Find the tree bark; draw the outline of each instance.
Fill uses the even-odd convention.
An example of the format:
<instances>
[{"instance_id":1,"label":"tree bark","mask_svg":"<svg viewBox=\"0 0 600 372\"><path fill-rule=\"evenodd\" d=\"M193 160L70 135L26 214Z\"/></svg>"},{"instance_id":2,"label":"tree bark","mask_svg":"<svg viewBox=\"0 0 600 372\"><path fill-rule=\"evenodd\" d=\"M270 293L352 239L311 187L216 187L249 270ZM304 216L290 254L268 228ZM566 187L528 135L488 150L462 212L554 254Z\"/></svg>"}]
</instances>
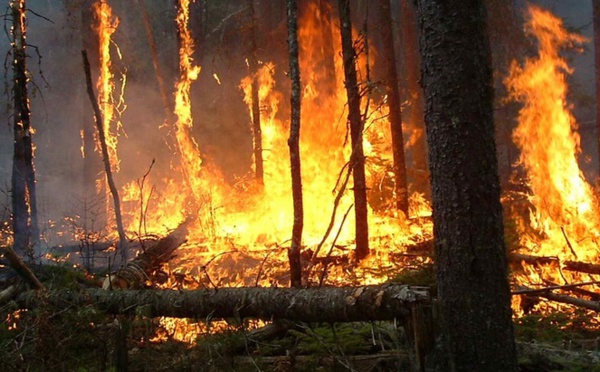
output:
<instances>
[{"instance_id":1,"label":"tree bark","mask_svg":"<svg viewBox=\"0 0 600 372\"><path fill-rule=\"evenodd\" d=\"M26 66L26 9L25 0L18 0L11 3L13 20L12 33L13 43L12 52L13 61L14 135L14 145L12 179L12 201L14 248L19 255L29 254L31 257L33 253L33 246L39 241L39 231L37 217L35 171L33 164L33 151L32 136L33 132L30 125L30 111L27 84L28 82Z\"/></svg>"},{"instance_id":2,"label":"tree bark","mask_svg":"<svg viewBox=\"0 0 600 372\"><path fill-rule=\"evenodd\" d=\"M190 290L126 290L108 291L100 289L46 291L41 298L33 291L24 292L17 296L16 302L23 308L33 308L42 303L51 304L59 308L76 306L95 305L101 310L111 314L135 314L140 311L148 317L158 317L163 316L201 319L210 318L257 318L267 320L287 319L292 321L315 322L343 322L389 320L397 319L409 314L413 304L428 302L429 298L425 288L393 284L388 285L355 287L291 288L263 288L257 287Z\"/></svg>"},{"instance_id":3,"label":"tree bark","mask_svg":"<svg viewBox=\"0 0 600 372\"><path fill-rule=\"evenodd\" d=\"M426 124L432 187L436 269L443 338L450 368L454 371L517 371L517 362L510 303L510 292L504 239L493 125L493 92L490 48L485 21L485 8L482 0L419 0L420 41L422 60L423 84L426 101Z\"/></svg>"},{"instance_id":4,"label":"tree bark","mask_svg":"<svg viewBox=\"0 0 600 372\"><path fill-rule=\"evenodd\" d=\"M407 130L411 133L411 138L414 142L409 150L412 157L413 167L415 170L413 173L413 181L416 191L429 195L430 193L429 175L427 161L427 146L425 138L424 107L423 91L419 82L421 78L419 46L418 24L416 10L413 4L415 0L401 0L401 18L402 42L405 65L405 71L406 91L404 100L408 101L408 117L406 121Z\"/></svg>"},{"instance_id":5,"label":"tree bark","mask_svg":"<svg viewBox=\"0 0 600 372\"><path fill-rule=\"evenodd\" d=\"M257 34L256 17L255 15L254 0L248 0L248 5L250 13L250 20L251 24L250 31L251 49L248 60L250 72L253 77L251 88L252 110L251 109L252 121L253 149L255 172L255 178L260 186L264 184L264 175L262 140L262 134L260 114L260 106L258 89L258 78L257 74L258 70L257 45L256 38Z\"/></svg>"},{"instance_id":6,"label":"tree bark","mask_svg":"<svg viewBox=\"0 0 600 372\"><path fill-rule=\"evenodd\" d=\"M288 39L291 85L291 116L290 135L288 140L288 144L290 151L290 156L294 217L291 246L288 255L290 264L291 282L292 287L301 287L302 271L300 256L303 226L303 204L301 170L301 164L299 144L301 117L301 97L300 74L298 55L297 4L297 0L288 0L287 6L288 26Z\"/></svg>"},{"instance_id":7,"label":"tree bark","mask_svg":"<svg viewBox=\"0 0 600 372\"><path fill-rule=\"evenodd\" d=\"M409 217L408 189L404 148L404 141L402 129L402 117L400 96L396 66L396 61L390 4L390 0L379 0L381 19L381 29L383 48L383 52L386 68L386 78L385 83L388 97L389 117L391 132L395 186L396 209L404 213L405 217Z\"/></svg>"},{"instance_id":8,"label":"tree bark","mask_svg":"<svg viewBox=\"0 0 600 372\"><path fill-rule=\"evenodd\" d=\"M104 165L107 181L113 200L117 227L119 238L119 248L122 264L123 265L127 262L128 252L128 244L123 225L120 204L120 197L113 178L103 126L103 118L93 88L90 67L86 51L83 49L82 54L88 94L91 103L94 110L95 120L102 152Z\"/></svg>"},{"instance_id":9,"label":"tree bark","mask_svg":"<svg viewBox=\"0 0 600 372\"><path fill-rule=\"evenodd\" d=\"M352 170L354 183L353 188L355 203L356 259L360 260L366 257L369 253L368 226L368 213L366 192L365 159L363 148L363 122L360 110L360 97L357 84L357 75L355 63L356 55L353 45L350 5L349 0L338 0L341 30L342 49L346 91L348 100L348 120L350 127L352 151L350 159L350 166Z\"/></svg>"},{"instance_id":10,"label":"tree bark","mask_svg":"<svg viewBox=\"0 0 600 372\"><path fill-rule=\"evenodd\" d=\"M592 0L593 12L594 43L595 71L596 102L596 123L597 133L598 155L598 176L600 179L600 0Z\"/></svg>"}]
</instances>

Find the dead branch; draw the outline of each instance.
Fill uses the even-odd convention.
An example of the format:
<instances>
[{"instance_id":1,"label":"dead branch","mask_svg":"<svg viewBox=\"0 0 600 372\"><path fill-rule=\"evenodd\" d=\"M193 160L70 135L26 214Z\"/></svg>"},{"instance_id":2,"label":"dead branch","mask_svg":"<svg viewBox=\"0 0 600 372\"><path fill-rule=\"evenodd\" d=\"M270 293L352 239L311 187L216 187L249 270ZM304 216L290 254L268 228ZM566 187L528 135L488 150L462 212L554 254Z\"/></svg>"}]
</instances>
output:
<instances>
[{"instance_id":1,"label":"dead branch","mask_svg":"<svg viewBox=\"0 0 600 372\"><path fill-rule=\"evenodd\" d=\"M600 275L600 265L593 264L575 261L565 261L563 269L565 270L581 272L591 274Z\"/></svg>"},{"instance_id":2,"label":"dead branch","mask_svg":"<svg viewBox=\"0 0 600 372\"><path fill-rule=\"evenodd\" d=\"M573 305L579 307L584 308L595 311L600 311L600 303L596 301L592 301L569 296L556 294L550 291L538 293L535 295L556 302ZM530 288L520 286L517 291L521 291L532 290Z\"/></svg>"},{"instance_id":3,"label":"dead branch","mask_svg":"<svg viewBox=\"0 0 600 372\"><path fill-rule=\"evenodd\" d=\"M591 282L587 282L571 284L563 285L556 285L542 288L532 289L527 288L527 289L522 288L512 292L513 295L524 294L528 294L532 295L542 293L546 293L554 290L561 289L570 289L589 285L600 284L600 281L593 281Z\"/></svg>"},{"instance_id":4,"label":"dead branch","mask_svg":"<svg viewBox=\"0 0 600 372\"><path fill-rule=\"evenodd\" d=\"M45 287L39 280L31 270L21 259L14 251L11 247L6 247L1 250L4 252L4 256L8 259L10 265L29 285L32 289L37 290L44 290Z\"/></svg>"}]
</instances>

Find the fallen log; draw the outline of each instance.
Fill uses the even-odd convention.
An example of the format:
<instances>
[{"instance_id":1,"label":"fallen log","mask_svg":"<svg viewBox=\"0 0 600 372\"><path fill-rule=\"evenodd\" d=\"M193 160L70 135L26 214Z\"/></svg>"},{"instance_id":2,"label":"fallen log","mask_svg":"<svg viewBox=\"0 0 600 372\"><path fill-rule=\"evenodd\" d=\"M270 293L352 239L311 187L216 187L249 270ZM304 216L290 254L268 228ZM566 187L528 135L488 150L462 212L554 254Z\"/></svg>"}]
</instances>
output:
<instances>
[{"instance_id":1,"label":"fallen log","mask_svg":"<svg viewBox=\"0 0 600 372\"><path fill-rule=\"evenodd\" d=\"M32 289L39 290L44 290L45 288L43 284L39 280L31 270L14 251L11 247L6 247L1 250L9 262L11 267L27 282Z\"/></svg>"},{"instance_id":2,"label":"fallen log","mask_svg":"<svg viewBox=\"0 0 600 372\"><path fill-rule=\"evenodd\" d=\"M600 265L592 264L583 262L573 261L566 261L565 260L563 270L574 271L591 274L600 275Z\"/></svg>"},{"instance_id":3,"label":"fallen log","mask_svg":"<svg viewBox=\"0 0 600 372\"><path fill-rule=\"evenodd\" d=\"M221 318L255 318L268 320L279 319L308 322L341 322L391 320L410 314L414 305L429 302L428 288L394 284L386 284L377 286L347 287L297 288L262 288L258 287L184 290L180 291L166 290L127 290L107 291L99 289L69 290L51 290L39 295L34 291L29 291L19 294L15 300L21 308L35 308L42 303L52 305L60 309L76 306L94 305L100 310L112 314L143 314L149 317L169 317L202 319Z\"/></svg>"},{"instance_id":4,"label":"fallen log","mask_svg":"<svg viewBox=\"0 0 600 372\"><path fill-rule=\"evenodd\" d=\"M535 256L513 252L509 252L508 257L509 261L515 263L519 263L524 262L531 265L543 265L555 263L559 262L558 258L553 256Z\"/></svg>"},{"instance_id":5,"label":"fallen log","mask_svg":"<svg viewBox=\"0 0 600 372\"><path fill-rule=\"evenodd\" d=\"M174 251L186 241L187 230L190 220L186 220L166 237L162 238L155 244L137 256L136 258L129 262L115 274L108 277L103 284L103 289L124 289L131 288L136 289L143 288L150 275L164 263L170 259Z\"/></svg>"},{"instance_id":6,"label":"fallen log","mask_svg":"<svg viewBox=\"0 0 600 372\"><path fill-rule=\"evenodd\" d=\"M536 292L530 288L524 287L519 287L518 290L519 292L530 293L534 292L536 297L541 297L556 302L573 305L579 307L599 312L600 310L600 302L596 301L587 300L575 297L564 295L555 294L549 290L545 292Z\"/></svg>"}]
</instances>

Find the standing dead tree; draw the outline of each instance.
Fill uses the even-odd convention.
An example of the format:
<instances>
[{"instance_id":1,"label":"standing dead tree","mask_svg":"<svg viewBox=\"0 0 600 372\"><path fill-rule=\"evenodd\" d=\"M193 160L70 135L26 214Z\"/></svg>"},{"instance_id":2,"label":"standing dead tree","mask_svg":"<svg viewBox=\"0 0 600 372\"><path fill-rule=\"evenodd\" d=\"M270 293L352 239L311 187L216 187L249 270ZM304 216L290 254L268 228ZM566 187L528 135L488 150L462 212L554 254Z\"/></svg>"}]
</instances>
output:
<instances>
[{"instance_id":1,"label":"standing dead tree","mask_svg":"<svg viewBox=\"0 0 600 372\"><path fill-rule=\"evenodd\" d=\"M261 186L264 182L264 172L262 150L262 134L260 114L260 106L258 88L258 69L257 46L256 38L257 36L257 29L254 2L254 0L248 0L248 7L250 15L250 46L251 50L249 54L248 63L250 74L252 74L251 95L252 104L251 107L253 146L253 151L255 171L255 178Z\"/></svg>"},{"instance_id":2,"label":"standing dead tree","mask_svg":"<svg viewBox=\"0 0 600 372\"><path fill-rule=\"evenodd\" d=\"M393 160L393 167L395 183L395 190L396 206L398 210L403 212L406 217L408 217L408 189L404 148L404 141L402 129L402 116L397 72L396 67L396 61L390 4L390 0L379 0L381 16L381 30L383 46L383 52L386 68L386 77L385 84L387 92L387 97L389 109L389 117L391 132Z\"/></svg>"},{"instance_id":3,"label":"standing dead tree","mask_svg":"<svg viewBox=\"0 0 600 372\"><path fill-rule=\"evenodd\" d=\"M35 170L33 165L34 153L32 139L33 131L30 124L30 110L27 85L28 81L26 65L26 9L25 0L17 0L10 3L12 11L12 46L14 83L13 87L14 109L14 145L12 179L12 201L14 248L18 254L22 255L26 253L32 256L33 252L33 247L39 239L39 232L37 215Z\"/></svg>"},{"instance_id":4,"label":"standing dead tree","mask_svg":"<svg viewBox=\"0 0 600 372\"><path fill-rule=\"evenodd\" d=\"M356 55L353 44L350 5L349 0L338 0L341 31L342 48L345 83L348 101L348 120L350 127L352 151L350 158L350 165L353 175L353 188L355 203L356 258L360 260L366 257L369 253L368 226L368 214L366 189L365 160L362 141L364 124L360 110L360 97L357 80L357 75L355 63Z\"/></svg>"},{"instance_id":5,"label":"standing dead tree","mask_svg":"<svg viewBox=\"0 0 600 372\"><path fill-rule=\"evenodd\" d=\"M300 71L298 55L297 4L297 0L288 0L287 6L288 26L288 40L290 67L290 76L292 85L291 100L291 116L290 135L288 140L288 144L290 151L290 156L293 202L294 214L294 219L292 231L292 240L291 247L288 254L290 263L291 281L291 287L301 287L301 282L302 272L300 256L303 226L303 207L300 152L299 145L299 141L301 120L301 98Z\"/></svg>"},{"instance_id":6,"label":"standing dead tree","mask_svg":"<svg viewBox=\"0 0 600 372\"><path fill-rule=\"evenodd\" d=\"M600 159L600 0L592 0L593 12L594 43L595 71L596 100L596 116L597 138L599 158ZM600 176L600 167L599 169L599 178Z\"/></svg>"},{"instance_id":7,"label":"standing dead tree","mask_svg":"<svg viewBox=\"0 0 600 372\"><path fill-rule=\"evenodd\" d=\"M103 126L103 122L102 113L98 104L93 88L90 66L87 56L87 52L83 49L82 54L88 94L90 100L94 111L96 125L102 152L104 166L108 184L113 200L118 233L119 237L119 250L123 266L127 262L128 252L128 244L123 225L118 191L113 178Z\"/></svg>"}]
</instances>

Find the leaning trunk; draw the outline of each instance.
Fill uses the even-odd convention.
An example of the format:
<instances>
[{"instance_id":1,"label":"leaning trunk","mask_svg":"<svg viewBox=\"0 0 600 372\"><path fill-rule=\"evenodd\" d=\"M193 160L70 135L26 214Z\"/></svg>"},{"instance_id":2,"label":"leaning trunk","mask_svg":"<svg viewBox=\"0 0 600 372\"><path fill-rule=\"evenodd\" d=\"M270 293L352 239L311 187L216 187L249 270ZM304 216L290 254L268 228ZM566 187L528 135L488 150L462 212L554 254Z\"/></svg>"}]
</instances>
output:
<instances>
[{"instance_id":1,"label":"leaning trunk","mask_svg":"<svg viewBox=\"0 0 600 372\"><path fill-rule=\"evenodd\" d=\"M14 247L18 254L22 255L26 252L32 254L32 246L38 241L39 235L37 216L35 174L33 163L33 157L32 130L30 124L30 112L27 85L28 80L26 70L26 12L25 0L19 0L11 2L13 22L12 34L13 38L13 65L14 83L13 87L14 105L14 145L12 183L12 196Z\"/></svg>"},{"instance_id":2,"label":"leaning trunk","mask_svg":"<svg viewBox=\"0 0 600 372\"><path fill-rule=\"evenodd\" d=\"M503 227L493 123L493 91L490 47L485 21L483 0L419 0L423 85L427 104L426 113L427 135L432 186L436 268L444 344L448 353L449 370L464 371L516 371L517 363L510 304L510 290L507 278L507 262L503 234Z\"/></svg>"},{"instance_id":3,"label":"leaning trunk","mask_svg":"<svg viewBox=\"0 0 600 372\"><path fill-rule=\"evenodd\" d=\"M350 125L352 152L350 159L350 166L352 170L354 183L353 188L355 203L356 257L359 261L369 255L368 227L368 217L366 190L365 161L363 146L363 122L360 110L360 97L357 84L357 75L355 63L356 54L353 45L352 30L349 0L338 0L341 30L342 48L345 82L348 101L348 121Z\"/></svg>"}]
</instances>

